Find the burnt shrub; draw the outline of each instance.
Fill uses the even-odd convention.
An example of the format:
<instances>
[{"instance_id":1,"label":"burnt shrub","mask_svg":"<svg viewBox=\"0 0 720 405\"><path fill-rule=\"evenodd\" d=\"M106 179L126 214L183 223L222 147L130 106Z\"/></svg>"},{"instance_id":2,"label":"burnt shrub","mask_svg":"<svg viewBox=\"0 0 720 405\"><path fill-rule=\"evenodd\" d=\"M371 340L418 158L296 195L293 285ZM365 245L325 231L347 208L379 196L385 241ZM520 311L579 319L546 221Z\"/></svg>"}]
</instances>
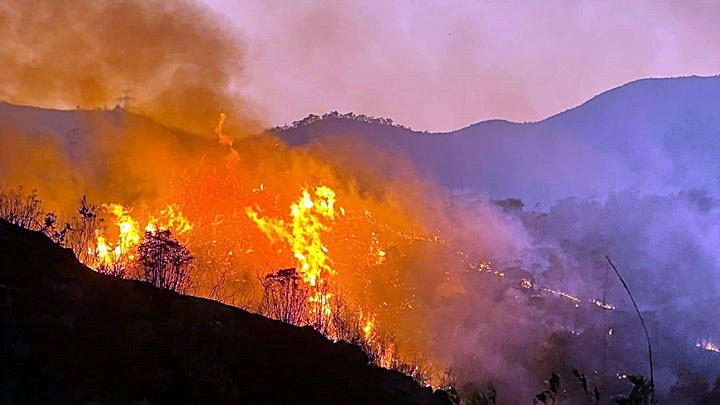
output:
<instances>
[{"instance_id":1,"label":"burnt shrub","mask_svg":"<svg viewBox=\"0 0 720 405\"><path fill-rule=\"evenodd\" d=\"M301 279L295 268L289 268L287 269L281 269L274 273L268 274L260 280L263 290L263 297L259 311L262 315L294 325L306 325L308 298L310 294L309 288Z\"/></svg>"},{"instance_id":2,"label":"burnt shrub","mask_svg":"<svg viewBox=\"0 0 720 405\"><path fill-rule=\"evenodd\" d=\"M190 270L193 258L188 249L173 237L171 232L168 228L155 231L146 231L143 242L137 247L138 263L141 278L159 288L171 290L185 294L190 287Z\"/></svg>"}]
</instances>

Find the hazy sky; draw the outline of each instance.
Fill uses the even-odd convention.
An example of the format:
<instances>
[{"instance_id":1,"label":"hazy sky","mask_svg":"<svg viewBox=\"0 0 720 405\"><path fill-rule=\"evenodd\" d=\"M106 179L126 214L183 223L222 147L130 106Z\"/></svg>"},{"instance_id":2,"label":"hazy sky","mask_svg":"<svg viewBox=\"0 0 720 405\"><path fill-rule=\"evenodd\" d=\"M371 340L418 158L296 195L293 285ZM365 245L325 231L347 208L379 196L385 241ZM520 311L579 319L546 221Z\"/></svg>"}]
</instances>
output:
<instances>
[{"instance_id":1,"label":"hazy sky","mask_svg":"<svg viewBox=\"0 0 720 405\"><path fill-rule=\"evenodd\" d=\"M267 123L275 125L290 122L308 115L336 110L384 116L417 129L452 130L486 119L501 118L517 121L535 121L575 106L601 92L639 78L720 74L720 1L548 1L396 0L388 1L254 0L204 0L232 22L248 53L240 88L263 113Z\"/></svg>"}]
</instances>

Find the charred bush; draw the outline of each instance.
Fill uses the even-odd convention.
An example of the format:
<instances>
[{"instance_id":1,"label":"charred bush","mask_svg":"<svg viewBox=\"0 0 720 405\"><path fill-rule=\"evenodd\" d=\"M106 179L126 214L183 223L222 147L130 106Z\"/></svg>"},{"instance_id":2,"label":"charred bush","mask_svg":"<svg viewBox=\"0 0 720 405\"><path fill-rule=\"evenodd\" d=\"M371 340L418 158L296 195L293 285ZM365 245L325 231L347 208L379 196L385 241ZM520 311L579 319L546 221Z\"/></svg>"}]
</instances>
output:
<instances>
[{"instance_id":1,"label":"charred bush","mask_svg":"<svg viewBox=\"0 0 720 405\"><path fill-rule=\"evenodd\" d=\"M189 250L173 237L171 231L167 229L162 229L155 232L147 230L143 241L137 248L139 270L142 278L157 287L174 291L185 294L190 286L190 269L193 258L190 254Z\"/></svg>"},{"instance_id":2,"label":"charred bush","mask_svg":"<svg viewBox=\"0 0 720 405\"><path fill-rule=\"evenodd\" d=\"M41 231L47 235L52 241L61 246L65 246L66 239L72 230L70 223L67 222L63 225L59 226L58 218L56 212L47 212L45 217Z\"/></svg>"},{"instance_id":3,"label":"charred bush","mask_svg":"<svg viewBox=\"0 0 720 405\"><path fill-rule=\"evenodd\" d=\"M75 252L77 258L83 263L87 263L90 258L89 246L96 232L100 230L104 224L104 220L100 216L101 208L96 205L88 203L86 194L79 200L78 215L71 218L67 225L70 231L64 239L63 245L71 249Z\"/></svg>"},{"instance_id":4,"label":"charred bush","mask_svg":"<svg viewBox=\"0 0 720 405\"><path fill-rule=\"evenodd\" d=\"M35 189L28 193L25 193L22 186L18 186L14 188L4 188L0 193L0 217L11 223L27 229L36 230L43 230L45 222L45 214L42 209L42 205L37 196L37 190Z\"/></svg>"},{"instance_id":5,"label":"charred bush","mask_svg":"<svg viewBox=\"0 0 720 405\"><path fill-rule=\"evenodd\" d=\"M294 325L303 325L306 323L308 299L310 295L309 288L302 280L295 268L279 269L274 273L269 274L259 280L263 289L263 297L259 311L262 315Z\"/></svg>"}]
</instances>

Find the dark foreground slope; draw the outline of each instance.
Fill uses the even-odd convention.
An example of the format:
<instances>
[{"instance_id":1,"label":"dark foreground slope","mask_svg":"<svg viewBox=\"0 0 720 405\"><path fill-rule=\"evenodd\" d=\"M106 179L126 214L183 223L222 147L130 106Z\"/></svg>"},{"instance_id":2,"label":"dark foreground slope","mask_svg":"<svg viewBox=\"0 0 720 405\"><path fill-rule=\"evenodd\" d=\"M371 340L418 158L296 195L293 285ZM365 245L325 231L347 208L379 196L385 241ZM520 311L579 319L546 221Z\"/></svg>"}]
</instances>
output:
<instances>
[{"instance_id":1,"label":"dark foreground slope","mask_svg":"<svg viewBox=\"0 0 720 405\"><path fill-rule=\"evenodd\" d=\"M135 401L149 403L298 403L437 403L429 388L425 390L403 375L367 365L367 358L359 349L344 342L332 343L310 328L297 328L217 303L157 289L145 283L107 277L91 271L78 262L70 251L55 246L42 234L21 229L0 220L0 403L70 402L131 403Z\"/></svg>"}]
</instances>

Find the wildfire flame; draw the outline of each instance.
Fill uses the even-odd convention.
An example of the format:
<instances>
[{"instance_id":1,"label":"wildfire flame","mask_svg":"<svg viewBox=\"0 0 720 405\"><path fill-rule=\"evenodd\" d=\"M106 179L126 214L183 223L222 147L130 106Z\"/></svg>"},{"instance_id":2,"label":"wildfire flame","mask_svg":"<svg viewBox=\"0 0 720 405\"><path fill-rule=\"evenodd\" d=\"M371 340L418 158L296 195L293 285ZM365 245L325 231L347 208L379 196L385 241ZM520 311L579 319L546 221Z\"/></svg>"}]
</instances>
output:
<instances>
[{"instance_id":1,"label":"wildfire flame","mask_svg":"<svg viewBox=\"0 0 720 405\"><path fill-rule=\"evenodd\" d=\"M366 320L365 324L363 328L364 337L368 340L372 339L374 330L375 323L374 318L369 318L371 319Z\"/></svg>"},{"instance_id":2,"label":"wildfire flame","mask_svg":"<svg viewBox=\"0 0 720 405\"><path fill-rule=\"evenodd\" d=\"M146 232L170 230L180 243L187 247L194 257L192 294L211 298L252 310L259 308L263 297L250 293L244 304L237 304L233 299L242 283L249 283L252 291L263 282L253 278L252 270L264 266L275 269L295 267L301 287L307 290L302 296L304 317L299 322L313 326L330 339L359 338L373 353L373 362L384 367L400 364L402 357L414 350L409 336L399 336L394 329L415 301L415 293L404 284L403 275L394 266L386 264L403 254L402 250L428 243L446 245L438 233L427 234L420 223L394 210L384 211L385 206L350 192L343 202L347 209L338 205L332 179L319 186L307 185L312 179L305 179L300 175L288 179L290 184L306 185L295 189L299 196L271 177L247 182L245 161L241 162L232 137L223 132L227 116L220 114L215 130L219 143L230 148L224 171L214 162L201 161L196 168L176 177L164 209L154 210L142 205L132 207L115 204L103 205L106 229L98 229L88 249L88 266L104 272L108 269L131 269L121 276L140 277L135 271L137 252Z\"/></svg>"},{"instance_id":3,"label":"wildfire flame","mask_svg":"<svg viewBox=\"0 0 720 405\"><path fill-rule=\"evenodd\" d=\"M716 343L709 339L699 339L696 343L696 347L699 348L709 351L717 353L720 353L720 346Z\"/></svg>"},{"instance_id":4,"label":"wildfire flame","mask_svg":"<svg viewBox=\"0 0 720 405\"><path fill-rule=\"evenodd\" d=\"M220 113L217 125L216 124L215 132L218 137L220 144L229 146L230 154L227 159L228 168L230 168L237 163L240 159L238 151L233 147L234 140L232 137L223 133L224 125L227 118L226 114Z\"/></svg>"},{"instance_id":5,"label":"wildfire flame","mask_svg":"<svg viewBox=\"0 0 720 405\"><path fill-rule=\"evenodd\" d=\"M176 234L181 235L193 230L193 226L180 209L177 204L170 204L165 209L160 212L158 217L151 215L149 219L148 224L145 228L146 231L155 232L162 229L172 229Z\"/></svg>"},{"instance_id":6,"label":"wildfire flame","mask_svg":"<svg viewBox=\"0 0 720 405\"><path fill-rule=\"evenodd\" d=\"M129 214L128 210L120 204L107 204L103 206L110 214L115 216L115 223L118 229L118 235L116 244L109 243L106 236L101 234L99 230L96 230L96 238L95 249L89 248L89 252L95 259L94 268L98 268L102 266L111 267L121 261L126 254L132 256L131 252L135 246L140 243L141 237L138 224Z\"/></svg>"},{"instance_id":7,"label":"wildfire flame","mask_svg":"<svg viewBox=\"0 0 720 405\"><path fill-rule=\"evenodd\" d=\"M285 242L290 246L304 282L308 283L314 289L314 293L308 298L310 305L310 315L315 317L315 323L327 327L333 314L331 302L334 295L329 290L328 278L335 273L332 263L327 254L329 251L322 241L322 234L330 229L325 222L335 220L335 192L327 186L321 186L314 190L314 199L308 189L304 189L299 200L290 206L291 223L287 223L282 219L269 219L261 218L259 212L250 207L246 208L246 213L270 240ZM332 338L335 334L332 329L324 331Z\"/></svg>"},{"instance_id":8,"label":"wildfire flame","mask_svg":"<svg viewBox=\"0 0 720 405\"><path fill-rule=\"evenodd\" d=\"M300 199L290 207L292 222L287 224L283 219L269 219L261 218L259 212L254 208L247 207L246 213L271 240L285 242L290 246L304 280L312 286L317 286L325 281L325 277L335 273L327 256L328 250L323 244L321 236L323 232L328 231L329 227L324 220L332 221L335 217L334 205L335 201L335 193L330 187L322 186L314 190L314 200L309 191L305 188Z\"/></svg>"},{"instance_id":9,"label":"wildfire flame","mask_svg":"<svg viewBox=\"0 0 720 405\"><path fill-rule=\"evenodd\" d=\"M143 230L153 232L166 229L172 229L176 234L183 235L194 228L176 204L170 204L156 215L149 214L145 227L141 227L139 222L130 215L130 209L119 204L103 204L105 211L114 217L114 223L117 229L116 243L111 243L108 239L108 235L103 234L99 229L95 231L96 235L95 246L88 249L90 263L85 263L94 269L104 268L112 268L134 259L135 251L137 247L142 241Z\"/></svg>"}]
</instances>

